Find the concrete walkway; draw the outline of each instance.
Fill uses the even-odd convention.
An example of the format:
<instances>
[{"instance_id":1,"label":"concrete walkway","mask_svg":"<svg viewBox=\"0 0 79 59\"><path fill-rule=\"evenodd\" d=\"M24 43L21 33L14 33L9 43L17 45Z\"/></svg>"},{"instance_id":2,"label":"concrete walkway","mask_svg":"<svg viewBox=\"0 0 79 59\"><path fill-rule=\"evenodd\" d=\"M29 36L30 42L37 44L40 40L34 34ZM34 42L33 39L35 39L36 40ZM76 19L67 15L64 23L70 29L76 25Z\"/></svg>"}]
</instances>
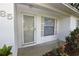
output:
<instances>
[{"instance_id":1,"label":"concrete walkway","mask_svg":"<svg viewBox=\"0 0 79 59\"><path fill-rule=\"evenodd\" d=\"M52 49L57 47L57 42L56 44L53 40L53 42L49 42L41 44L36 45L34 46L23 48L19 48L18 51L18 56L41 56L47 52L51 50L52 50Z\"/></svg>"}]
</instances>

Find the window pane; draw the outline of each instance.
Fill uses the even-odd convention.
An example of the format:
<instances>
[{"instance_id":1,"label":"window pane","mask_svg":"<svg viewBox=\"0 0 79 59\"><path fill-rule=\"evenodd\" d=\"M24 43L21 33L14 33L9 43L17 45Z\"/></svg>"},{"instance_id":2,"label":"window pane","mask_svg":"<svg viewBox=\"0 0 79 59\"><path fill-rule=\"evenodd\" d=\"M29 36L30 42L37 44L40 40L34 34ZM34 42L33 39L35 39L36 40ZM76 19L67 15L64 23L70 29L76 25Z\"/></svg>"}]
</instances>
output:
<instances>
[{"instance_id":1,"label":"window pane","mask_svg":"<svg viewBox=\"0 0 79 59\"><path fill-rule=\"evenodd\" d=\"M54 35L54 32L55 20L51 18L46 17L42 17L42 21L41 24L42 22L41 27L41 35L44 36Z\"/></svg>"},{"instance_id":2,"label":"window pane","mask_svg":"<svg viewBox=\"0 0 79 59\"><path fill-rule=\"evenodd\" d=\"M54 20L50 18L45 17L44 20L45 21L44 26L54 26Z\"/></svg>"},{"instance_id":3,"label":"window pane","mask_svg":"<svg viewBox=\"0 0 79 59\"><path fill-rule=\"evenodd\" d=\"M54 35L54 27L52 26L44 26L44 36L53 35Z\"/></svg>"}]
</instances>

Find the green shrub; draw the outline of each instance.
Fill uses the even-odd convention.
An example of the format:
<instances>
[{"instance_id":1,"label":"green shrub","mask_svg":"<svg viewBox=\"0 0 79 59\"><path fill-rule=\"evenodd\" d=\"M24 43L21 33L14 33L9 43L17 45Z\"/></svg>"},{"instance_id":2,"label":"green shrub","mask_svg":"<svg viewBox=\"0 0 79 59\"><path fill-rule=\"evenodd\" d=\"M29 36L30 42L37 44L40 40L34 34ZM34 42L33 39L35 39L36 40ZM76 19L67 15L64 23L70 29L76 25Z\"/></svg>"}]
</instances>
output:
<instances>
[{"instance_id":1,"label":"green shrub","mask_svg":"<svg viewBox=\"0 0 79 59\"><path fill-rule=\"evenodd\" d=\"M4 45L1 49L0 47L0 56L7 56L13 53L11 52L12 46L8 46Z\"/></svg>"},{"instance_id":2,"label":"green shrub","mask_svg":"<svg viewBox=\"0 0 79 59\"><path fill-rule=\"evenodd\" d=\"M79 28L77 26L77 28L70 32L69 36L66 37L66 42L68 45L69 46L71 47L69 48L65 49L69 51L68 52L75 49L79 48L78 45L79 47Z\"/></svg>"}]
</instances>

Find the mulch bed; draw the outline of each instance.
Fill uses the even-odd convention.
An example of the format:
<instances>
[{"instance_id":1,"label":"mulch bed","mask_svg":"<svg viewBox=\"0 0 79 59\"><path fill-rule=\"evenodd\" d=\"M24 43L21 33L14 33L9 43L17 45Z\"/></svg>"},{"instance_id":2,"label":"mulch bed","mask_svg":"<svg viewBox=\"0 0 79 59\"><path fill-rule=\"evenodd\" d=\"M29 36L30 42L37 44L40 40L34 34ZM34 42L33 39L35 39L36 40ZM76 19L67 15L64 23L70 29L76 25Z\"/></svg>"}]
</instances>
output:
<instances>
[{"instance_id":1,"label":"mulch bed","mask_svg":"<svg viewBox=\"0 0 79 59\"><path fill-rule=\"evenodd\" d=\"M74 50L69 52L67 52L68 56L79 56L79 49ZM59 56L61 55L56 55L52 52L54 51L50 51L43 55L44 56Z\"/></svg>"},{"instance_id":2,"label":"mulch bed","mask_svg":"<svg viewBox=\"0 0 79 59\"><path fill-rule=\"evenodd\" d=\"M79 56L79 48L73 50L69 50L72 49L66 44L67 45L62 45L61 48L57 48L50 51L44 54L43 56ZM60 54L62 53L58 51L61 51L59 50L64 51L64 53L68 54L66 55ZM68 50L70 51L67 51Z\"/></svg>"},{"instance_id":3,"label":"mulch bed","mask_svg":"<svg viewBox=\"0 0 79 59\"><path fill-rule=\"evenodd\" d=\"M79 49L78 49L71 51L67 53L69 56L79 56Z\"/></svg>"}]
</instances>

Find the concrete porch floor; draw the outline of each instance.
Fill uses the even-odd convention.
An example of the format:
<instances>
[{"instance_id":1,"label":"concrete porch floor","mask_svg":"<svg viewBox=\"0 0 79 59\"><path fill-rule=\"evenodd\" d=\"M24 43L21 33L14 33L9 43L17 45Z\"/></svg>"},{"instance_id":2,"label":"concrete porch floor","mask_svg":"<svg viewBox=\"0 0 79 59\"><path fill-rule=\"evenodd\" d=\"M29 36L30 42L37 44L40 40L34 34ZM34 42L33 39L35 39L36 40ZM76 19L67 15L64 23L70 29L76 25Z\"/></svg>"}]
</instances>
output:
<instances>
[{"instance_id":1,"label":"concrete porch floor","mask_svg":"<svg viewBox=\"0 0 79 59\"><path fill-rule=\"evenodd\" d=\"M44 44L39 44L37 45L24 48L19 48L18 51L18 56L41 56L47 52L53 49L54 48L55 48L59 45L54 41L50 41L52 42L42 43Z\"/></svg>"}]
</instances>

